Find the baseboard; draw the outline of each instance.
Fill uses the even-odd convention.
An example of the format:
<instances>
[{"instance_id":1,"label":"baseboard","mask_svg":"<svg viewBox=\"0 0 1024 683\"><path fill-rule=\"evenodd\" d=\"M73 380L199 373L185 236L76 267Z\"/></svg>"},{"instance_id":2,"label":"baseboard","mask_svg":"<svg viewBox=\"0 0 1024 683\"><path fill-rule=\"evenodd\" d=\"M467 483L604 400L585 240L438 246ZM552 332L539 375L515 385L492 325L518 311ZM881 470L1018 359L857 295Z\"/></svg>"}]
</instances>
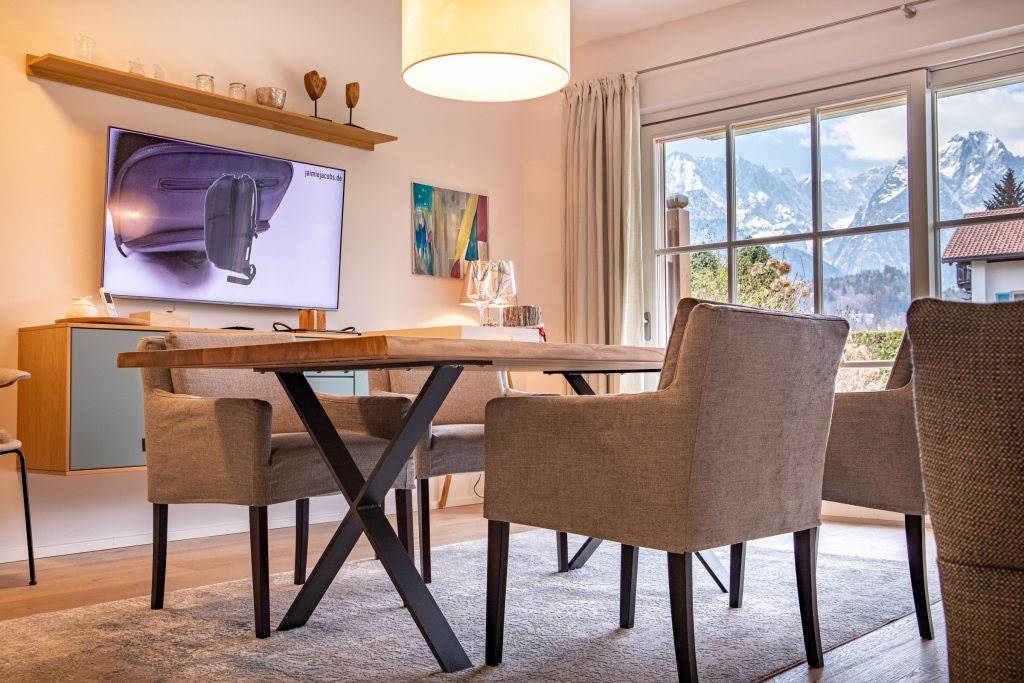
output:
<instances>
[{"instance_id":1,"label":"baseboard","mask_svg":"<svg viewBox=\"0 0 1024 683\"><path fill-rule=\"evenodd\" d=\"M150 544L152 540L151 532L133 535L99 538L70 543L41 546L35 546L35 557L42 558L67 555L104 550ZM242 522L172 530L168 530L168 540L173 541L241 533L248 533L248 522ZM27 560L27 549L23 546L0 550L0 564L10 562L23 561ZM269 528L294 527L296 518L292 515L270 519L268 523ZM327 513L310 514L310 523L340 522L340 516Z\"/></svg>"}]
</instances>

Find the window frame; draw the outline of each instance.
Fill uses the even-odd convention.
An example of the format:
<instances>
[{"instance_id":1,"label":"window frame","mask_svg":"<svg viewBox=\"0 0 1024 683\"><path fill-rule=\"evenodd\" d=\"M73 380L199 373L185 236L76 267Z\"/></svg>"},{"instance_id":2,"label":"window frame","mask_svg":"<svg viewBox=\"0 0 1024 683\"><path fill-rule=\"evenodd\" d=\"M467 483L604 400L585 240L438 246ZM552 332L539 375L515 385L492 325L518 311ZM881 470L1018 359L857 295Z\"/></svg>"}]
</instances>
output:
<instances>
[{"instance_id":1,"label":"window frame","mask_svg":"<svg viewBox=\"0 0 1024 683\"><path fill-rule=\"evenodd\" d=\"M654 322L655 330L649 341L665 340L672 320L666 320L665 283L660 274L660 263L671 254L726 249L729 272L729 300L735 303L737 294L736 271L733 266L736 250L745 246L810 240L812 245L814 311L820 311L822 303L822 239L904 230L908 232L911 299L929 295L939 274L930 237L931 210L938 202L932 198L934 183L927 151L931 127L927 70L919 69L895 75L869 79L851 84L827 87L757 103L701 112L686 112L667 120L643 124L641 130L642 181L644 188L644 279L655 286L645 286L645 307ZM820 182L819 118L821 110L857 101L897 94L906 94L909 221L899 223L839 229L822 229ZM735 165L735 125L807 111L810 115L811 137L811 171L812 231L797 234L736 240ZM667 248L661 244L665 224L664 159L665 142L725 128L726 138L727 239L723 242ZM878 367L878 361L847 361L843 367ZM924 182L913 182L922 176L921 169L927 169Z\"/></svg>"}]
</instances>

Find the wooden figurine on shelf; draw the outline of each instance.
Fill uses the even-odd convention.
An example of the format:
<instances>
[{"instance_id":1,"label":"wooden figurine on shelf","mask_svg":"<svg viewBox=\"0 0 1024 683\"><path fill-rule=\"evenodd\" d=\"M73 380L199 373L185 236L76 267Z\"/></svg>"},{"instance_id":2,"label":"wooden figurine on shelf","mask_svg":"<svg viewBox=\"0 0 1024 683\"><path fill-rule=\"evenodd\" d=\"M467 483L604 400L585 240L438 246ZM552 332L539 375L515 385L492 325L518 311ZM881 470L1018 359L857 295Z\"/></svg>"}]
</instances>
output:
<instances>
[{"instance_id":1,"label":"wooden figurine on shelf","mask_svg":"<svg viewBox=\"0 0 1024 683\"><path fill-rule=\"evenodd\" d=\"M311 70L304 75L304 83L306 91L308 95L314 103L314 118L322 118L318 116L317 109L317 102L322 96L326 88L327 82L326 77L320 76L316 70ZM323 118L330 122L330 119Z\"/></svg>"},{"instance_id":2,"label":"wooden figurine on shelf","mask_svg":"<svg viewBox=\"0 0 1024 683\"><path fill-rule=\"evenodd\" d=\"M346 92L346 104L349 109L349 121L347 125L361 128L363 128L352 123L352 113L359 100L360 92L360 86L357 81L346 84L345 94Z\"/></svg>"}]
</instances>

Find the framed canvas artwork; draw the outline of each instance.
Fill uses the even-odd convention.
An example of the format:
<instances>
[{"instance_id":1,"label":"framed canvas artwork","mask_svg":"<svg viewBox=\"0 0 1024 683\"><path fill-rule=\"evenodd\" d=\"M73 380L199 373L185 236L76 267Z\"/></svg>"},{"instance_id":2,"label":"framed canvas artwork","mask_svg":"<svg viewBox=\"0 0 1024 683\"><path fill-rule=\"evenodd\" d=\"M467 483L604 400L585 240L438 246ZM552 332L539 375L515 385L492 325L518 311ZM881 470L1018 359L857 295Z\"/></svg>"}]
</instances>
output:
<instances>
[{"instance_id":1,"label":"framed canvas artwork","mask_svg":"<svg viewBox=\"0 0 1024 683\"><path fill-rule=\"evenodd\" d=\"M466 261L488 259L488 196L447 189L420 183L412 183L413 273L446 278L462 278L466 271Z\"/></svg>"}]
</instances>

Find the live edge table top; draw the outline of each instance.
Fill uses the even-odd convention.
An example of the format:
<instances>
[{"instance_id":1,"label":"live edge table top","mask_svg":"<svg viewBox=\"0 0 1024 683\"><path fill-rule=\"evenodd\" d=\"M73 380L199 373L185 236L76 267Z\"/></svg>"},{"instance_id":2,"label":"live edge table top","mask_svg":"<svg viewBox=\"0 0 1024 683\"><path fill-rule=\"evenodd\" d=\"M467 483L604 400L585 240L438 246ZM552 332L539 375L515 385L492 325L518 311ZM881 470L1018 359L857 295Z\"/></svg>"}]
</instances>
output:
<instances>
[{"instance_id":1,"label":"live edge table top","mask_svg":"<svg viewBox=\"0 0 1024 683\"><path fill-rule=\"evenodd\" d=\"M661 370L665 350L658 348L605 345L524 342L375 335L314 341L145 352L119 353L118 366L124 368L160 367L219 368L244 368L267 371L357 370L442 365L462 365L467 370L479 369L554 372L636 372Z\"/></svg>"}]
</instances>

